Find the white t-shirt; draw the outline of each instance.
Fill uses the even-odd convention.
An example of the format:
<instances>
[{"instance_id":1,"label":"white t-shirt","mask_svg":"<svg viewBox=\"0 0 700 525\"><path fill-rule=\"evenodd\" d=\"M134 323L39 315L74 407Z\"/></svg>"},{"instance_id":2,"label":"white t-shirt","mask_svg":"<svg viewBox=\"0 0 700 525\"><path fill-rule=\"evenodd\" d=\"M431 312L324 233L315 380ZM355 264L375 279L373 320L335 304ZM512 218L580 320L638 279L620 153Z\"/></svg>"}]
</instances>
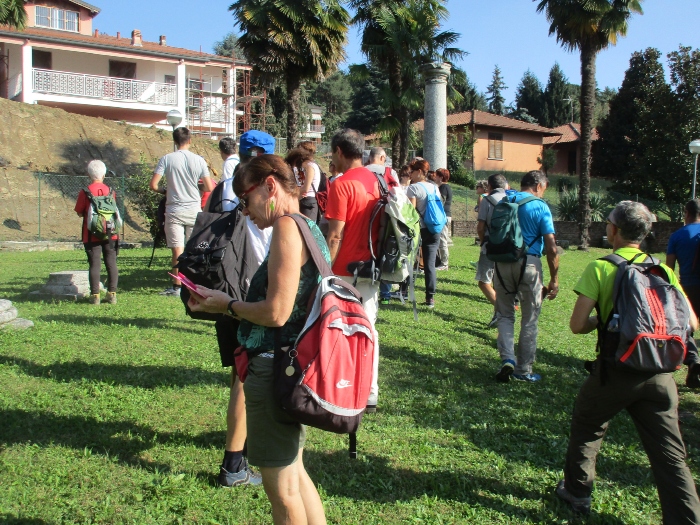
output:
<instances>
[{"instance_id":1,"label":"white t-shirt","mask_svg":"<svg viewBox=\"0 0 700 525\"><path fill-rule=\"evenodd\" d=\"M320 168L316 162L310 162L310 164L313 168L314 172L312 183L309 189L309 191L304 194L303 197L313 197L316 195L316 191L319 187L321 179L321 172ZM309 176L309 173L304 175Z\"/></svg>"},{"instance_id":2,"label":"white t-shirt","mask_svg":"<svg viewBox=\"0 0 700 525\"><path fill-rule=\"evenodd\" d=\"M268 228L261 230L255 225L249 217L246 217L247 225L247 233L248 239L254 251L258 264L262 264L269 250L272 228ZM221 205L223 211L231 211L238 205L239 201L233 190L233 172L239 161L236 157L234 164L232 156L224 162L222 178L219 184L223 185L222 194L223 201ZM229 165L232 165L229 174L228 169Z\"/></svg>"},{"instance_id":3,"label":"white t-shirt","mask_svg":"<svg viewBox=\"0 0 700 525\"><path fill-rule=\"evenodd\" d=\"M201 198L198 187L199 180L210 176L205 160L200 156L185 150L179 150L162 157L158 163L154 173L161 176L165 176L167 184L166 212L170 213L189 212L195 210L201 210Z\"/></svg>"},{"instance_id":4,"label":"white t-shirt","mask_svg":"<svg viewBox=\"0 0 700 525\"><path fill-rule=\"evenodd\" d=\"M224 161L221 179L219 184L223 184L222 194L222 198L226 206L230 206L230 208L224 208L228 211L236 206L231 203L235 198L237 204L237 199L233 189L233 174L237 165L241 162L236 154L230 156Z\"/></svg>"}]
</instances>

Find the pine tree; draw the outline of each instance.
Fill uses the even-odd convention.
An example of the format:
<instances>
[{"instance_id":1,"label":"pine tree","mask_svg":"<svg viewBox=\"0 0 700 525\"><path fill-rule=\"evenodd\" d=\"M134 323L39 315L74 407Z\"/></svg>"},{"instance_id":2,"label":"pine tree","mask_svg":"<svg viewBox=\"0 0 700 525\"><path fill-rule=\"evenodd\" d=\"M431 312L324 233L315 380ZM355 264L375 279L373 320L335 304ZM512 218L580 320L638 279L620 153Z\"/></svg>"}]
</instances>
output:
<instances>
[{"instance_id":1,"label":"pine tree","mask_svg":"<svg viewBox=\"0 0 700 525\"><path fill-rule=\"evenodd\" d=\"M550 71L548 82L543 95L543 121L545 126L552 128L568 123L571 118L571 111L569 103L566 99L570 98L570 91L568 85L568 80L557 62Z\"/></svg>"},{"instance_id":2,"label":"pine tree","mask_svg":"<svg viewBox=\"0 0 700 525\"><path fill-rule=\"evenodd\" d=\"M503 115L505 112L505 99L501 91L508 89L503 80L500 68L496 64L494 71L492 81L488 87L486 92L487 94L486 100L488 101L488 111L498 115Z\"/></svg>"},{"instance_id":3,"label":"pine tree","mask_svg":"<svg viewBox=\"0 0 700 525\"><path fill-rule=\"evenodd\" d=\"M523 109L531 117L542 124L543 110L543 88L538 78L528 69L525 73L517 89L515 98L516 108L516 114L523 114Z\"/></svg>"}]
</instances>

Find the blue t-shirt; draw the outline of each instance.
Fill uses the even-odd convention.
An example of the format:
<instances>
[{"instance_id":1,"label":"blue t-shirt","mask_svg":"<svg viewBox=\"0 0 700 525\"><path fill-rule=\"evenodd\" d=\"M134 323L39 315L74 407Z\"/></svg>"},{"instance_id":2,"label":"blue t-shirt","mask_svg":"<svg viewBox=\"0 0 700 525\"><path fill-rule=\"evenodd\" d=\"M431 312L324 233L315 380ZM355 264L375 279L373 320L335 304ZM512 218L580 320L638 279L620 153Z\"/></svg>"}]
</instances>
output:
<instances>
[{"instance_id":1,"label":"blue t-shirt","mask_svg":"<svg viewBox=\"0 0 700 525\"><path fill-rule=\"evenodd\" d=\"M694 274L692 267L700 241L700 222L687 225L673 233L669 240L667 254L676 256L679 266L681 284L684 286L696 286L700 285L700 275Z\"/></svg>"},{"instance_id":2,"label":"blue t-shirt","mask_svg":"<svg viewBox=\"0 0 700 525\"><path fill-rule=\"evenodd\" d=\"M555 234L553 219L549 206L542 200L534 200L519 207L518 216L523 237L528 247L527 254L539 257L543 256L542 255L544 245L543 236L547 234ZM518 202L533 195L527 192L516 192L514 202Z\"/></svg>"}]
</instances>

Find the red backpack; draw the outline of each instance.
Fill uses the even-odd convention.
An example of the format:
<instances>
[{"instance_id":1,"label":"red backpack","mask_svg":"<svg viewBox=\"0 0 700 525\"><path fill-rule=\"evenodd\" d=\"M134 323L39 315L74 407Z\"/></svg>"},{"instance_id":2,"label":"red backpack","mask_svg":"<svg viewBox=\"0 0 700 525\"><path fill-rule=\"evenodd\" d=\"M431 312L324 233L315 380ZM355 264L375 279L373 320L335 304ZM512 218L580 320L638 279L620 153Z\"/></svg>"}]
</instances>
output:
<instances>
[{"instance_id":1,"label":"red backpack","mask_svg":"<svg viewBox=\"0 0 700 525\"><path fill-rule=\"evenodd\" d=\"M280 406L300 423L333 432L350 434L350 456L356 457L354 434L359 427L369 396L373 366L375 339L371 323L365 312L359 291L333 274L318 246L307 223L300 216L291 216L297 224L308 249L322 277L310 299L305 324L293 346L281 347L277 342L275 352L275 395Z\"/></svg>"}]
</instances>

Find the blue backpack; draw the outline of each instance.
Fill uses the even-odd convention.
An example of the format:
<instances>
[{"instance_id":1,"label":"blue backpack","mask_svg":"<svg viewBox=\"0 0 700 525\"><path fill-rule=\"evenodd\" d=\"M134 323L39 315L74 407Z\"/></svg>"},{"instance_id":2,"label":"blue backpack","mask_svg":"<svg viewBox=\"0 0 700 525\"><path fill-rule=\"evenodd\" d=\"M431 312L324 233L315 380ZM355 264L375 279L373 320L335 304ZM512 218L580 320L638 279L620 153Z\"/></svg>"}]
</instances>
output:
<instances>
[{"instance_id":1,"label":"blue backpack","mask_svg":"<svg viewBox=\"0 0 700 525\"><path fill-rule=\"evenodd\" d=\"M443 204L436 186L434 187L434 191L431 193L425 184L420 183L424 188L427 194L426 203L426 207L423 219L426 228L433 234L441 233L447 222L447 218L444 209Z\"/></svg>"}]
</instances>

